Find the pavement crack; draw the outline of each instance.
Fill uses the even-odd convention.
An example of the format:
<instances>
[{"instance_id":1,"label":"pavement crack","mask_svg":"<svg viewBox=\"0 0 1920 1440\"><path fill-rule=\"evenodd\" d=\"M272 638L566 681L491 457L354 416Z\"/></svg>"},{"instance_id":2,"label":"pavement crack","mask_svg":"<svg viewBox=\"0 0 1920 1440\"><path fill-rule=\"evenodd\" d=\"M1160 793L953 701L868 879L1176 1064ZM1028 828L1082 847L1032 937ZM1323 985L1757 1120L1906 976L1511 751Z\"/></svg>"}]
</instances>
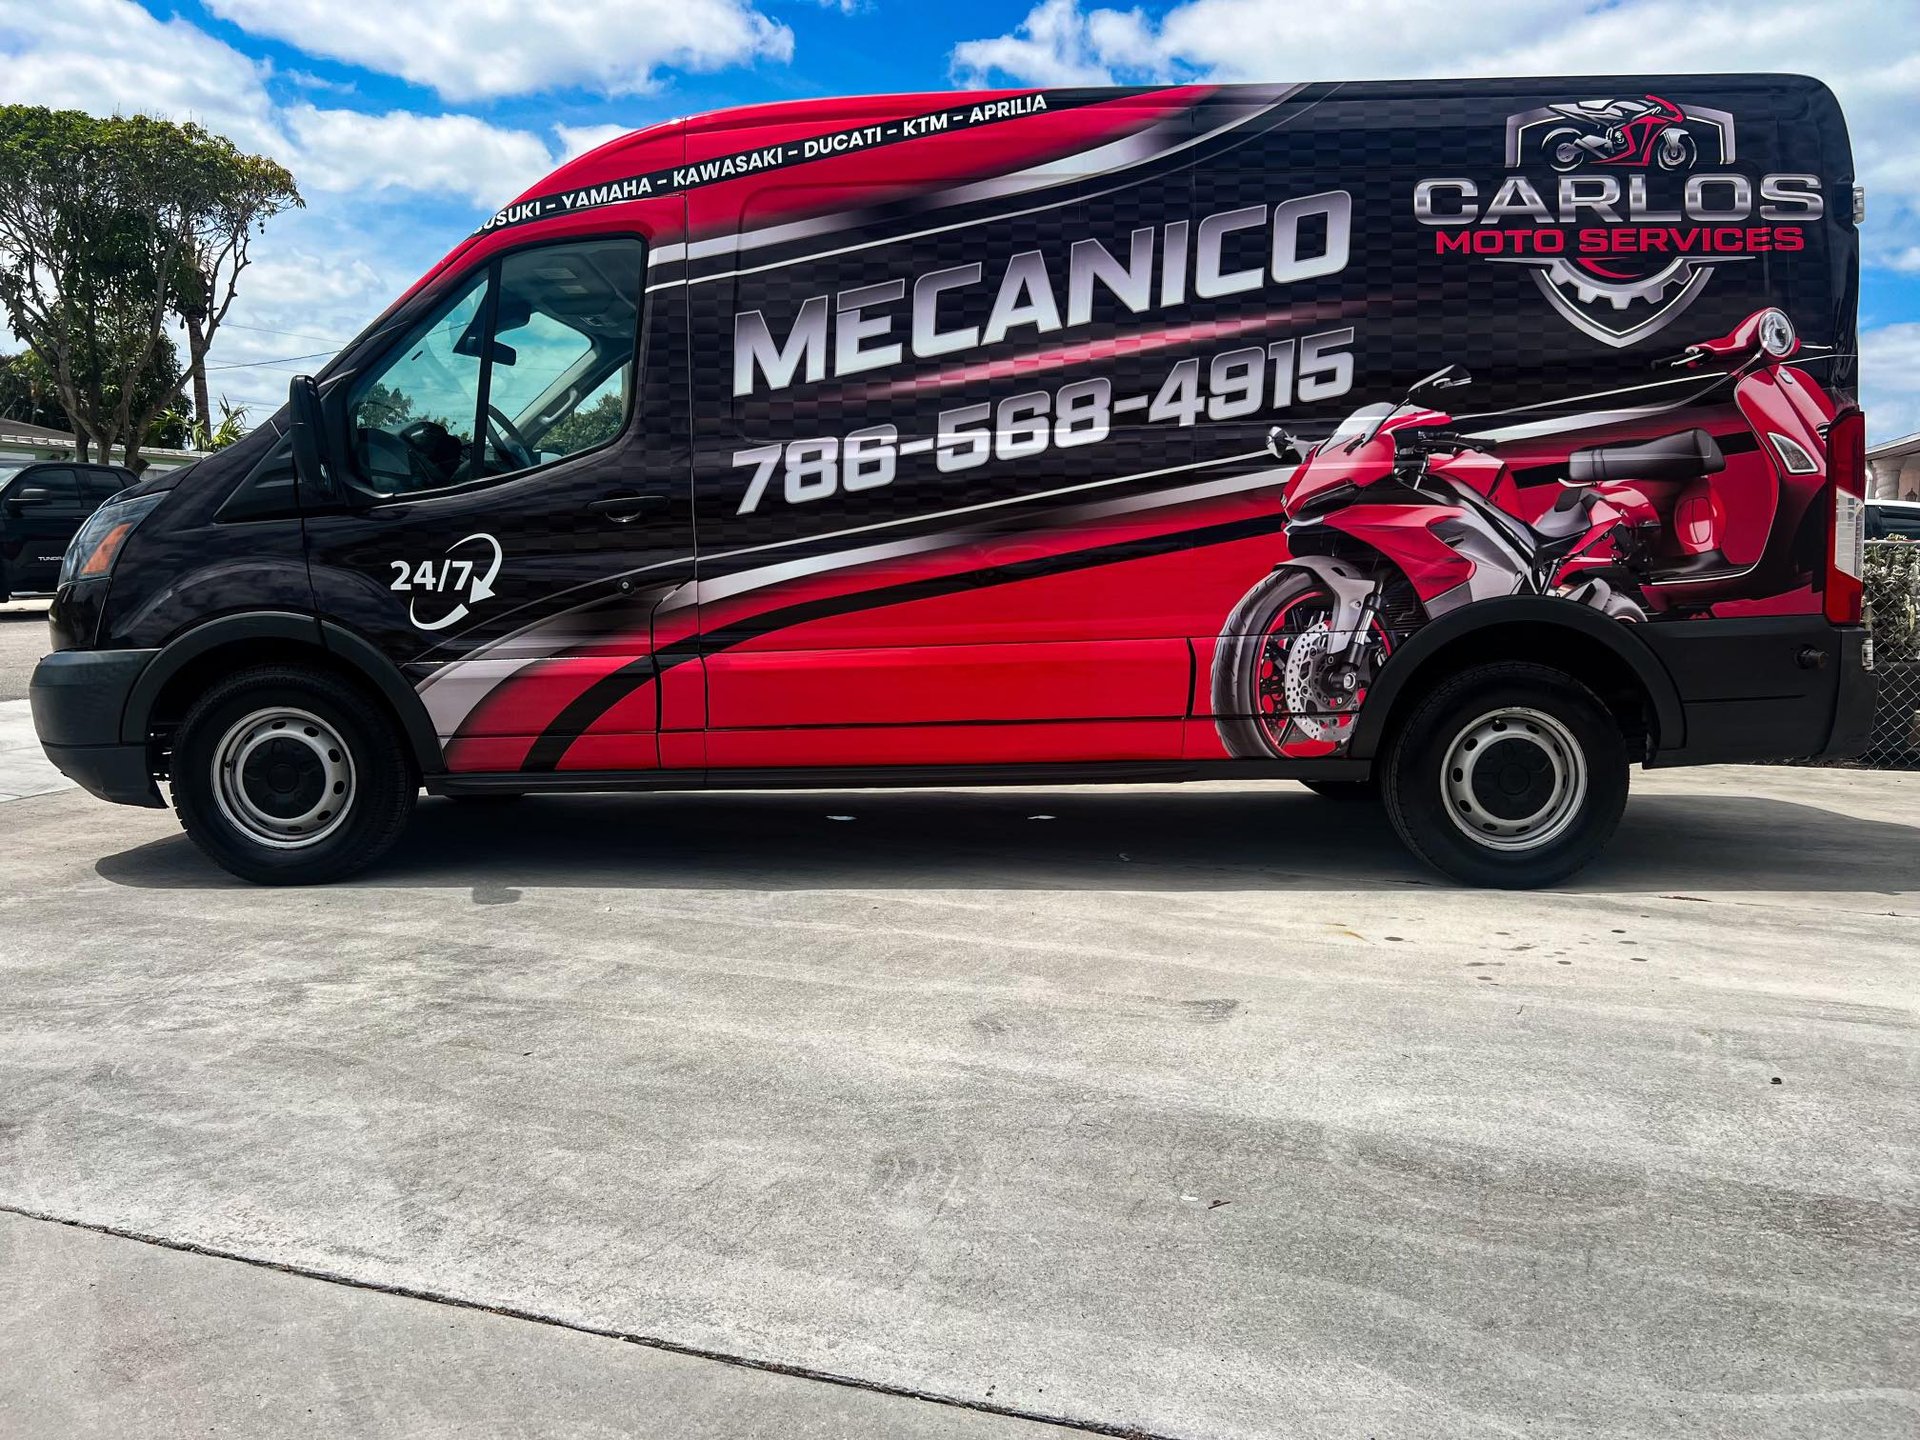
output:
<instances>
[{"instance_id":1,"label":"pavement crack","mask_svg":"<svg viewBox=\"0 0 1920 1440\"><path fill-rule=\"evenodd\" d=\"M328 1270L280 1262L118 1226L60 1216L1 1201L0 1213L185 1253L221 1260L349 1288L475 1311L727 1365L868 1392L1126 1440L1185 1440L1178 1436L1127 1425L1073 1417L880 1382L806 1366L736 1354L506 1306L490 1304L440 1292L376 1282Z\"/></svg>"}]
</instances>

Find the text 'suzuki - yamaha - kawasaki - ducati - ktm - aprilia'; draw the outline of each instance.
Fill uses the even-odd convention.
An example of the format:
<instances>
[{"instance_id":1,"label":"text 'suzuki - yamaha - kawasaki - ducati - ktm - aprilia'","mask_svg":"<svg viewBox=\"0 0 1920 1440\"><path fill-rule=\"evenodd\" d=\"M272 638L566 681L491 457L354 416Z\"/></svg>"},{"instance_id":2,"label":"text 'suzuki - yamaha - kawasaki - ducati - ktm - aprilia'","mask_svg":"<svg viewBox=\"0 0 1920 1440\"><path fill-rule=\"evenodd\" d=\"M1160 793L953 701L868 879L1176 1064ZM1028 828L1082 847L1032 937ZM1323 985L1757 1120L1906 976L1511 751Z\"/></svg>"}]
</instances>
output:
<instances>
[{"instance_id":1,"label":"text 'suzuki - yamaha - kawasaki - ducati - ktm - aprilia'","mask_svg":"<svg viewBox=\"0 0 1920 1440\"><path fill-rule=\"evenodd\" d=\"M1511 594L1559 595L1628 622L1656 612L1703 613L1716 599L1778 595L1807 584L1820 552L1805 541L1826 481L1826 431L1838 408L1816 381L1788 363L1803 347L1787 315L1771 307L1754 313L1724 336L1694 344L1667 364L1690 369L1716 369L1732 380L1732 401L1772 476L1770 520L1757 556L1736 564L1721 549L1729 508L1715 484L1728 459L1711 433L1699 428L1570 452L1553 503L1536 510L1491 440L1455 430L1451 416L1417 398L1471 383L1461 367L1451 365L1417 382L1401 400L1362 406L1309 450L1277 428L1268 438L1276 458L1299 461L1284 483L1289 558L1245 595L1223 627L1211 682L1218 730L1231 756L1326 756L1341 751L1375 676L1399 639L1419 624L1475 600Z\"/></svg>"}]
</instances>

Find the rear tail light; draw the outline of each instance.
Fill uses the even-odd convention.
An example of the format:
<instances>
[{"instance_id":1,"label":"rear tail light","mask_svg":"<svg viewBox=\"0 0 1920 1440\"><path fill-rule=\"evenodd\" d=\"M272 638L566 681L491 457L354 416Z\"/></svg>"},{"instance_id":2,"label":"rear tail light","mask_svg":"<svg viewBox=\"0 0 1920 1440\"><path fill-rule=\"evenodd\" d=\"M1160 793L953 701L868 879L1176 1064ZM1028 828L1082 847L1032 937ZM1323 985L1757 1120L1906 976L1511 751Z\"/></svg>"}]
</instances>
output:
<instances>
[{"instance_id":1,"label":"rear tail light","mask_svg":"<svg viewBox=\"0 0 1920 1440\"><path fill-rule=\"evenodd\" d=\"M1828 471L1833 490L1831 537L1825 593L1825 615L1834 624L1858 625L1863 617L1864 525L1866 475L1864 414L1857 408L1849 408L1836 416L1827 433Z\"/></svg>"}]
</instances>

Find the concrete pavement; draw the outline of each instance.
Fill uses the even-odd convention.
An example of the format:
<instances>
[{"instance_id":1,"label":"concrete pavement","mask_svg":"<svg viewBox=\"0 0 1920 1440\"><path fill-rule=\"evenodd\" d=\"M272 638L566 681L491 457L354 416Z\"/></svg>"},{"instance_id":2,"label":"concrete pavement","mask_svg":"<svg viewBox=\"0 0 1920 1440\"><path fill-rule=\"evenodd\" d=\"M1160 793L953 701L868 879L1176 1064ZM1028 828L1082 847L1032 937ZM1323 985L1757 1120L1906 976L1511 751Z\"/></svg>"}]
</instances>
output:
<instances>
[{"instance_id":1,"label":"concrete pavement","mask_svg":"<svg viewBox=\"0 0 1920 1440\"><path fill-rule=\"evenodd\" d=\"M74 786L47 758L33 730L29 700L0 700L0 802L70 789Z\"/></svg>"},{"instance_id":2,"label":"concrete pavement","mask_svg":"<svg viewBox=\"0 0 1920 1440\"><path fill-rule=\"evenodd\" d=\"M166 813L111 809L73 791L9 801L0 942L0 1204L285 1266L1036 1417L1171 1436L1907 1436L1920 1412L1920 777L1769 768L1642 776L1612 854L1563 893L1494 896L1450 888L1402 857L1380 818L1286 787L571 798L479 809L429 801L392 862L358 884L285 893L241 887L203 863ZM166 1351L133 1343L120 1362L165 1384ZM322 1428L357 1430L356 1411L319 1399Z\"/></svg>"},{"instance_id":3,"label":"concrete pavement","mask_svg":"<svg viewBox=\"0 0 1920 1440\"><path fill-rule=\"evenodd\" d=\"M49 648L46 615L48 603L44 598L0 603L0 702L26 699L31 672L38 660Z\"/></svg>"},{"instance_id":4,"label":"concrete pavement","mask_svg":"<svg viewBox=\"0 0 1920 1440\"><path fill-rule=\"evenodd\" d=\"M19 1288L0 1316L0 1433L19 1440L113 1434L144 1437L295 1435L549 1437L673 1436L680 1440L841 1440L854 1435L906 1440L1063 1440L1074 1431L682 1355L499 1315L354 1288L0 1213L0 1271Z\"/></svg>"}]
</instances>

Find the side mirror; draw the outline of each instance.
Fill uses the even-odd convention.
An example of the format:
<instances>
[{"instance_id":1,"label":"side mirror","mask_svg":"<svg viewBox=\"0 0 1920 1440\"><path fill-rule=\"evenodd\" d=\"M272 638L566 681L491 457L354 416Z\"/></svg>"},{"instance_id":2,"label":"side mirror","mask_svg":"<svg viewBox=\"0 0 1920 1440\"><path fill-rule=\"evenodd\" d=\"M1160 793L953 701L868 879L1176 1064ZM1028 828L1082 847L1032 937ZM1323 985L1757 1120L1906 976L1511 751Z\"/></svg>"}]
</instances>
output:
<instances>
[{"instance_id":1,"label":"side mirror","mask_svg":"<svg viewBox=\"0 0 1920 1440\"><path fill-rule=\"evenodd\" d=\"M311 376L297 375L290 382L291 445L297 478L310 496L333 497L332 466L324 407L317 384Z\"/></svg>"},{"instance_id":2,"label":"side mirror","mask_svg":"<svg viewBox=\"0 0 1920 1440\"><path fill-rule=\"evenodd\" d=\"M1269 429L1266 439L1267 448L1274 458L1285 463L1299 463L1303 458L1303 452L1299 441L1282 428L1277 426Z\"/></svg>"},{"instance_id":3,"label":"side mirror","mask_svg":"<svg viewBox=\"0 0 1920 1440\"><path fill-rule=\"evenodd\" d=\"M42 485L29 484L21 487L8 496L7 505L9 512L17 515L23 509L41 507L51 503L53 497L50 491Z\"/></svg>"}]
</instances>

